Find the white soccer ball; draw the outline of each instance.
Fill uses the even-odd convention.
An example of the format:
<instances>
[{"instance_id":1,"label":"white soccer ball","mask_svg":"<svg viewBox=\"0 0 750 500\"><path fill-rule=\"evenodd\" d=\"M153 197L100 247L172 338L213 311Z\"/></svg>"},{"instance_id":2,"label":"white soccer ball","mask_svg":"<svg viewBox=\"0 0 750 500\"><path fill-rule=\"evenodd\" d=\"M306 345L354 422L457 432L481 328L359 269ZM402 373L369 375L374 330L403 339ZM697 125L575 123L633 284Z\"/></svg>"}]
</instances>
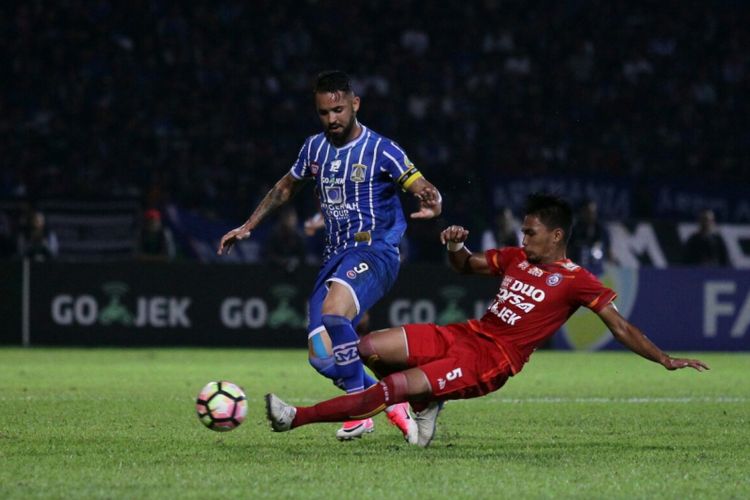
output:
<instances>
[{"instance_id":1,"label":"white soccer ball","mask_svg":"<svg viewBox=\"0 0 750 500\"><path fill-rule=\"evenodd\" d=\"M222 432L233 430L243 422L247 414L247 398L242 388L235 384L227 381L210 382L201 389L196 400L196 409L199 420L208 428L215 431Z\"/></svg>"}]
</instances>

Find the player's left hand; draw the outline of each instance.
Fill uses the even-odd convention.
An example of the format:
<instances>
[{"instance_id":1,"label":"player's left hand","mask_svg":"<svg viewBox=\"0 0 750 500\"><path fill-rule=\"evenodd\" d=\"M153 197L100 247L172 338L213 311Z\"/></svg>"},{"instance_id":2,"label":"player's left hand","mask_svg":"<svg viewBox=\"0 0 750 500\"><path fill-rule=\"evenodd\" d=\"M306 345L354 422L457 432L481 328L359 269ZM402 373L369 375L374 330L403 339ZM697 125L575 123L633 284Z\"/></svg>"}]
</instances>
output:
<instances>
[{"instance_id":1,"label":"player's left hand","mask_svg":"<svg viewBox=\"0 0 750 500\"><path fill-rule=\"evenodd\" d=\"M319 211L314 216L307 219L304 223L304 232L306 236L312 236L320 229L326 226L322 215Z\"/></svg>"},{"instance_id":2,"label":"player's left hand","mask_svg":"<svg viewBox=\"0 0 750 500\"><path fill-rule=\"evenodd\" d=\"M427 186L413 195L419 200L420 210L411 214L410 217L413 219L429 219L439 216L442 210L442 198L436 188Z\"/></svg>"},{"instance_id":3,"label":"player's left hand","mask_svg":"<svg viewBox=\"0 0 750 500\"><path fill-rule=\"evenodd\" d=\"M676 358L667 357L662 363L665 368L671 371L683 368L690 367L700 372L700 371L711 370L704 362L694 359L690 359Z\"/></svg>"}]
</instances>

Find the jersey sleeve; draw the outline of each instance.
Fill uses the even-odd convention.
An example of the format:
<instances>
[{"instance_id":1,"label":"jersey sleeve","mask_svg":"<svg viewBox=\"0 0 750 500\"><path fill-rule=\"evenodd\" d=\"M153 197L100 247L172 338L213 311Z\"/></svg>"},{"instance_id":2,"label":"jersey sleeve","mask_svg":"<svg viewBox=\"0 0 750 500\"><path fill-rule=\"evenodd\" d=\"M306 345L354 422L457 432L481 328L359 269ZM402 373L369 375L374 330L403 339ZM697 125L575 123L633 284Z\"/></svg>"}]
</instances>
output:
<instances>
[{"instance_id":1,"label":"jersey sleeve","mask_svg":"<svg viewBox=\"0 0 750 500\"><path fill-rule=\"evenodd\" d=\"M297 158L290 170L290 174L297 179L302 179L314 177L314 172L311 171L310 164L310 160L311 156L310 153L312 137L308 137L305 141L300 150Z\"/></svg>"},{"instance_id":2,"label":"jersey sleeve","mask_svg":"<svg viewBox=\"0 0 750 500\"><path fill-rule=\"evenodd\" d=\"M409 159L402 148L392 141L388 141L381 151L381 161L379 162L381 171L385 171L405 192L411 184L419 178L424 177Z\"/></svg>"},{"instance_id":3,"label":"jersey sleeve","mask_svg":"<svg viewBox=\"0 0 750 500\"><path fill-rule=\"evenodd\" d=\"M489 265L492 274L501 275L505 273L505 269L509 266L511 261L518 255L518 249L514 247L506 247L501 249L490 249L485 252L485 257Z\"/></svg>"},{"instance_id":4,"label":"jersey sleeve","mask_svg":"<svg viewBox=\"0 0 750 500\"><path fill-rule=\"evenodd\" d=\"M617 295L613 290L605 286L591 273L583 269L576 275L574 290L574 299L577 304L586 307L594 312L598 312L614 301Z\"/></svg>"}]
</instances>

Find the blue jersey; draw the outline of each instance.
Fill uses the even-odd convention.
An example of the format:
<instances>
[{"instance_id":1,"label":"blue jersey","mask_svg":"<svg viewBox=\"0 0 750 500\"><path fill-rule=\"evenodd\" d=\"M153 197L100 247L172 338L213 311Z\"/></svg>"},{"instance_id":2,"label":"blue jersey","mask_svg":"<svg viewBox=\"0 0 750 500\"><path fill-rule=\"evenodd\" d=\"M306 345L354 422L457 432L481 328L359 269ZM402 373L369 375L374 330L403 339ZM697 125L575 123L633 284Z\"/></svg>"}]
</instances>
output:
<instances>
[{"instance_id":1,"label":"blue jersey","mask_svg":"<svg viewBox=\"0 0 750 500\"><path fill-rule=\"evenodd\" d=\"M406 227L403 211L397 193L398 187L405 189L421 175L408 158L405 152L393 141L363 126L358 138L339 148L330 143L323 133L308 137L301 149L298 158L289 172L296 179L314 179L326 227L326 246L324 254L324 261L348 248L384 243L398 252L398 246Z\"/></svg>"}]
</instances>

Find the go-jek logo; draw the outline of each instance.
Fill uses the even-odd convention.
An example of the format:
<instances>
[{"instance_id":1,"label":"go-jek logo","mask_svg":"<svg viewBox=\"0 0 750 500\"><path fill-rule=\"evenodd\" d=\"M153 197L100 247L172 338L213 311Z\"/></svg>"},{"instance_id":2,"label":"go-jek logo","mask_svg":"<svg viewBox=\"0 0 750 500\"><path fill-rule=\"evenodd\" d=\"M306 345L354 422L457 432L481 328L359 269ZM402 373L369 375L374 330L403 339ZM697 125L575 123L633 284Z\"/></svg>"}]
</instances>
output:
<instances>
[{"instance_id":1,"label":"go-jek logo","mask_svg":"<svg viewBox=\"0 0 750 500\"><path fill-rule=\"evenodd\" d=\"M258 329L268 327L275 329L283 327L304 328L307 322L305 317L291 301L298 293L298 289L295 285L279 284L270 288L270 293L278 300L278 304L272 309L266 297L227 297L221 302L219 314L222 323L226 328L236 329L247 327L253 329Z\"/></svg>"},{"instance_id":2,"label":"go-jek logo","mask_svg":"<svg viewBox=\"0 0 750 500\"><path fill-rule=\"evenodd\" d=\"M105 303L99 301L94 295L86 294L80 295L60 294L54 297L51 304L51 318L56 324L65 326L76 325L85 326L118 324L124 326L165 328L188 328L192 326L187 312L192 300L188 297L158 296L135 296L134 311L125 304L122 299L128 292L129 288L124 282L108 282L101 286L108 299Z\"/></svg>"}]
</instances>

